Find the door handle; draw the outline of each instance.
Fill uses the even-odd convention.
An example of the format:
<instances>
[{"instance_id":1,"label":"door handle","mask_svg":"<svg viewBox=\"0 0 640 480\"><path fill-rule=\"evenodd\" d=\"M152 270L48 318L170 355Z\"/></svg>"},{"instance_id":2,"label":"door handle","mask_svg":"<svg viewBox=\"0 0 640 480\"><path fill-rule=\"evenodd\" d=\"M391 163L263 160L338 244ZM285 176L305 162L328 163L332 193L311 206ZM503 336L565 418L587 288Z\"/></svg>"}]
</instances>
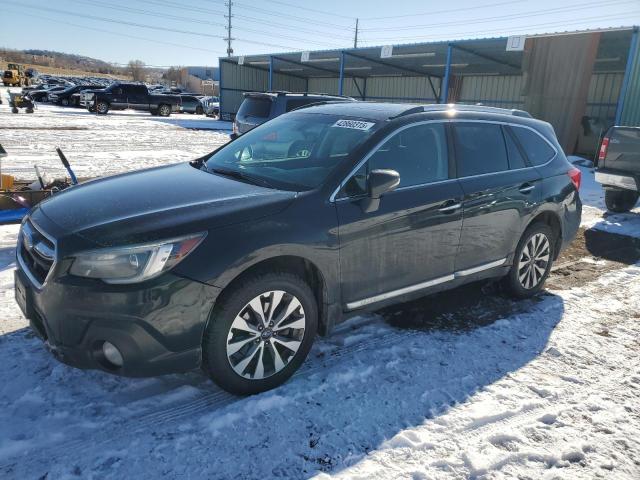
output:
<instances>
[{"instance_id":1,"label":"door handle","mask_svg":"<svg viewBox=\"0 0 640 480\"><path fill-rule=\"evenodd\" d=\"M532 184L524 183L519 189L520 192L524 194L525 194L529 193L535 189L535 185L530 185Z\"/></svg>"},{"instance_id":2,"label":"door handle","mask_svg":"<svg viewBox=\"0 0 640 480\"><path fill-rule=\"evenodd\" d=\"M437 210L442 213L452 213L461 208L463 204L459 203L456 203L446 202Z\"/></svg>"}]
</instances>

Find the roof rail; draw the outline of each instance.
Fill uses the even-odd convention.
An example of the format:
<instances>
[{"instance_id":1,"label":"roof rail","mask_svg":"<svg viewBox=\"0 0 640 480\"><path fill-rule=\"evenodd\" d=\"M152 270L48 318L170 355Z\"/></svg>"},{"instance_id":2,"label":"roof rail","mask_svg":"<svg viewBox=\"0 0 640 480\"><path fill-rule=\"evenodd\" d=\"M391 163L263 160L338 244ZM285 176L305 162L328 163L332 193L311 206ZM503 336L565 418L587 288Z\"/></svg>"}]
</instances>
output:
<instances>
[{"instance_id":1,"label":"roof rail","mask_svg":"<svg viewBox=\"0 0 640 480\"><path fill-rule=\"evenodd\" d=\"M319 101L300 106L293 109L290 111L296 111L311 107L320 106L318 105L335 104L340 104L349 103L347 102L332 100L319 100ZM357 101L354 98L353 101ZM351 97L346 97L349 98Z\"/></svg>"},{"instance_id":2,"label":"roof rail","mask_svg":"<svg viewBox=\"0 0 640 480\"><path fill-rule=\"evenodd\" d=\"M452 109L463 111L503 114L528 118L533 118L530 113L519 109L508 109L477 104L478 105L458 104L435 104L431 105L427 105L423 107L424 111L438 111Z\"/></svg>"}]
</instances>

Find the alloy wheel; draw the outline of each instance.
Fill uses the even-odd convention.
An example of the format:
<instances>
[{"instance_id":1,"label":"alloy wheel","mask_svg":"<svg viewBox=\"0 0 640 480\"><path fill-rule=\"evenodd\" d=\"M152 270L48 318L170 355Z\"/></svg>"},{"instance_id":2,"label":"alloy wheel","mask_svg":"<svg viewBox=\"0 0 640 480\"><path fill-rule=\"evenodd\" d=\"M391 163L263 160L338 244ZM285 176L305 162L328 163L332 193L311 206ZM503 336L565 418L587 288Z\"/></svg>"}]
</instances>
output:
<instances>
[{"instance_id":1,"label":"alloy wheel","mask_svg":"<svg viewBox=\"0 0 640 480\"><path fill-rule=\"evenodd\" d=\"M518 279L523 288L529 290L538 286L542 280L547 270L550 259L550 244L546 235L542 233L535 233L527 242L522 250L518 264Z\"/></svg>"},{"instance_id":2,"label":"alloy wheel","mask_svg":"<svg viewBox=\"0 0 640 480\"><path fill-rule=\"evenodd\" d=\"M170 112L169 107L165 105L162 105L160 108L160 115L164 116L168 116Z\"/></svg>"},{"instance_id":3,"label":"alloy wheel","mask_svg":"<svg viewBox=\"0 0 640 480\"><path fill-rule=\"evenodd\" d=\"M258 380L269 377L283 370L295 356L303 341L306 324L305 311L299 299L293 295L281 290L267 291L255 297L242 308L232 323L227 338L226 352L229 363L237 374L247 379Z\"/></svg>"}]
</instances>

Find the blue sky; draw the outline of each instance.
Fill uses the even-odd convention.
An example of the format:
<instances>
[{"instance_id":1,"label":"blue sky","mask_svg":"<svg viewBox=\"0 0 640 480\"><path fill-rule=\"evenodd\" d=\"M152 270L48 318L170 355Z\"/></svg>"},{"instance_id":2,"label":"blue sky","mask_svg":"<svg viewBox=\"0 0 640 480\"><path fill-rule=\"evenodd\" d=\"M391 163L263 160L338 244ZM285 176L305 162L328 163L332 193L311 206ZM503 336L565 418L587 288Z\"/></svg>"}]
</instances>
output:
<instances>
[{"instance_id":1,"label":"blue sky","mask_svg":"<svg viewBox=\"0 0 640 480\"><path fill-rule=\"evenodd\" d=\"M420 0L325 0L321 2L309 0L233 0L233 49L238 56L258 53L352 47L355 19L360 18L360 45L380 45L451 39L486 37L514 34L537 33L640 24L640 0L563 0L475 0L454 0L437 2ZM12 48L39 48L80 54L118 63L139 59L150 65L217 65L217 57L225 55L225 0L55 0L0 0L0 46Z\"/></svg>"}]
</instances>

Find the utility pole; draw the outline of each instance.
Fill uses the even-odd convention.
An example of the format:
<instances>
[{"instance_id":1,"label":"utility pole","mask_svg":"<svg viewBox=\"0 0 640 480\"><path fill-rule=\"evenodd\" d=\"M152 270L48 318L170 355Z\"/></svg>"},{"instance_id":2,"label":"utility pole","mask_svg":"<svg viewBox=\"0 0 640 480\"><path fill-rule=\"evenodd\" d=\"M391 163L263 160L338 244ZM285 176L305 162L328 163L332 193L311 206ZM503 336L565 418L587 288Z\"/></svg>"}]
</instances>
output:
<instances>
[{"instance_id":1,"label":"utility pole","mask_svg":"<svg viewBox=\"0 0 640 480\"><path fill-rule=\"evenodd\" d=\"M228 7L228 15L225 15L228 21L226 28L227 32L227 37L223 40L227 41L227 57L231 57L233 53L232 42L235 39L231 37L232 31L232 8L233 2L230 0L224 4Z\"/></svg>"},{"instance_id":2,"label":"utility pole","mask_svg":"<svg viewBox=\"0 0 640 480\"><path fill-rule=\"evenodd\" d=\"M358 46L358 42L359 24L359 20L360 19L356 18L355 30L354 47L355 48L359 47Z\"/></svg>"}]
</instances>

